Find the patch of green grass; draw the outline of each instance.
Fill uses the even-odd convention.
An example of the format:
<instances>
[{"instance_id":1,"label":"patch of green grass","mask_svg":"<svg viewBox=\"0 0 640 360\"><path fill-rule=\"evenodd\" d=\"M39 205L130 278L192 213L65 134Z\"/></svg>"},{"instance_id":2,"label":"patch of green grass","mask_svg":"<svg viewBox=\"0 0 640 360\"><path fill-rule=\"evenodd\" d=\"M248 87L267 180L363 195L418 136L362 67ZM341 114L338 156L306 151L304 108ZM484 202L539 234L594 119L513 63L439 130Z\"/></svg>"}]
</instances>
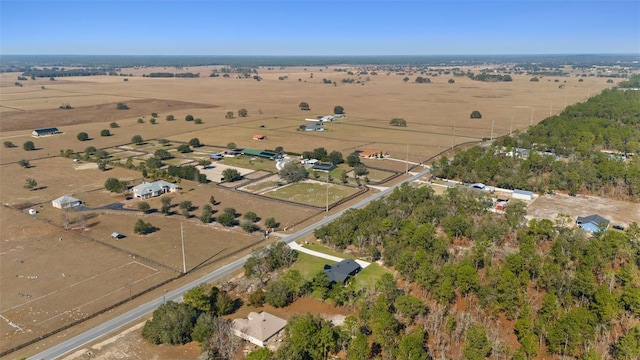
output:
<instances>
[{"instance_id":1,"label":"patch of green grass","mask_svg":"<svg viewBox=\"0 0 640 360\"><path fill-rule=\"evenodd\" d=\"M296 183L282 187L274 191L267 192L264 195L271 197L307 204L318 206L322 206L326 205L327 199L327 184L304 183ZM328 199L330 204L335 202L358 191L357 189L333 184L329 184Z\"/></svg>"},{"instance_id":2,"label":"patch of green grass","mask_svg":"<svg viewBox=\"0 0 640 360\"><path fill-rule=\"evenodd\" d=\"M275 161L270 160L266 159L258 158L248 156L240 155L241 156L230 157L226 157L222 160L220 162L226 165L234 166L244 168L256 170L275 171L276 169L275 165Z\"/></svg>"},{"instance_id":3,"label":"patch of green grass","mask_svg":"<svg viewBox=\"0 0 640 360\"><path fill-rule=\"evenodd\" d=\"M304 279L308 281L312 279L314 275L323 270L325 264L336 264L333 261L317 257L307 254L298 252L298 258L295 264L290 268L294 270L298 270Z\"/></svg>"},{"instance_id":4,"label":"patch of green grass","mask_svg":"<svg viewBox=\"0 0 640 360\"><path fill-rule=\"evenodd\" d=\"M391 271L375 263L371 263L370 265L365 268L358 274L353 278L356 282L356 288L359 289L371 288L375 286L376 283L381 276L386 273L392 273Z\"/></svg>"}]
</instances>

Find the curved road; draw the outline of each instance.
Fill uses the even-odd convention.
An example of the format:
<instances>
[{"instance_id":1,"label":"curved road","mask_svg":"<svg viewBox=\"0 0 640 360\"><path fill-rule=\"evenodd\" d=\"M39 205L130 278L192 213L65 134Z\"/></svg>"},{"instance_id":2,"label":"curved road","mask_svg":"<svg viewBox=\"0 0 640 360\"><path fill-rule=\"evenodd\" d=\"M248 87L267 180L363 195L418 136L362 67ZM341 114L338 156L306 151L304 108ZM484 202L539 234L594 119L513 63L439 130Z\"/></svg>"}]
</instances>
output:
<instances>
[{"instance_id":1,"label":"curved road","mask_svg":"<svg viewBox=\"0 0 640 360\"><path fill-rule=\"evenodd\" d=\"M239 259L191 282L165 294L161 297L151 301L103 323L87 331L29 358L35 360L46 359L55 359L71 352L95 340L151 313L165 301L178 301L186 291L203 283L209 283L220 279L242 268L250 255L247 255ZM301 238L311 233L317 228L326 225L341 216L345 209L327 217L303 229L280 240L288 244ZM401 182L357 203L349 208L362 208L370 202L387 195L403 183L412 182L429 173L429 168Z\"/></svg>"}]
</instances>

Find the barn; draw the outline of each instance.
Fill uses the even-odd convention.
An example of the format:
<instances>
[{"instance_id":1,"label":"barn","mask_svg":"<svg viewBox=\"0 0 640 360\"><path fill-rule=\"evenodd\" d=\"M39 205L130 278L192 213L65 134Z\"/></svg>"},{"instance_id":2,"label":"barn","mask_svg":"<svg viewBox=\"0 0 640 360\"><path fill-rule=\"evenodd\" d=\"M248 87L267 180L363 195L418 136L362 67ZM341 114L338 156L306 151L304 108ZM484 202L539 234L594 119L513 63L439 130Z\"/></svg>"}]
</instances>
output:
<instances>
[{"instance_id":1,"label":"barn","mask_svg":"<svg viewBox=\"0 0 640 360\"><path fill-rule=\"evenodd\" d=\"M60 133L59 129L55 127L50 127L52 128L46 128L36 129L32 131L32 135L35 136L44 136L48 135L59 134Z\"/></svg>"}]
</instances>

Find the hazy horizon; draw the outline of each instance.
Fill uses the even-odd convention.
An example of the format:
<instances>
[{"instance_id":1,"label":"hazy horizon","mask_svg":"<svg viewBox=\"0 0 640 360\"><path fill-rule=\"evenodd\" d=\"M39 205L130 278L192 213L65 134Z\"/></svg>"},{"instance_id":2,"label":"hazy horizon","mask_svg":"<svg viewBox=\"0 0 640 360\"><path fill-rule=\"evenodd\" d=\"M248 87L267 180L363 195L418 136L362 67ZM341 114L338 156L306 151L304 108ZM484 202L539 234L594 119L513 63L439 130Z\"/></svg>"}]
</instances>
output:
<instances>
[{"instance_id":1,"label":"hazy horizon","mask_svg":"<svg viewBox=\"0 0 640 360\"><path fill-rule=\"evenodd\" d=\"M640 2L632 0L610 1L398 1L150 1L27 1L4 0L0 2L0 53L4 55L63 55L190 56L460 56L579 54L640 54Z\"/></svg>"}]
</instances>

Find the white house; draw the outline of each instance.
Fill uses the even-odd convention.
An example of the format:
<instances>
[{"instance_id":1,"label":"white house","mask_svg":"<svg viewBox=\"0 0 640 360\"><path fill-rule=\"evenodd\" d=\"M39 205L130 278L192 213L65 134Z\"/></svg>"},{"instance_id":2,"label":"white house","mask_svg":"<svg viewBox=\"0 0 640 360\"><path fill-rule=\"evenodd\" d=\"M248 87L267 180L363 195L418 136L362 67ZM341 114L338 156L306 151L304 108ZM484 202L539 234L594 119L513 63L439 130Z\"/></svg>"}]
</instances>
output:
<instances>
[{"instance_id":1,"label":"white house","mask_svg":"<svg viewBox=\"0 0 640 360\"><path fill-rule=\"evenodd\" d=\"M53 200L52 201L52 206L56 208L62 209L71 208L82 205L82 201L73 197L66 195L60 197Z\"/></svg>"},{"instance_id":2,"label":"white house","mask_svg":"<svg viewBox=\"0 0 640 360\"><path fill-rule=\"evenodd\" d=\"M168 192L176 192L179 188L177 185L163 180L159 180L151 183L145 182L132 188L133 190L134 197L139 198L148 198L158 196Z\"/></svg>"},{"instance_id":3,"label":"white house","mask_svg":"<svg viewBox=\"0 0 640 360\"><path fill-rule=\"evenodd\" d=\"M241 338L261 347L265 347L268 340L272 338L286 326L287 321L265 312L258 313L254 312L250 312L247 319L235 319L232 323L232 329L235 335Z\"/></svg>"}]
</instances>

